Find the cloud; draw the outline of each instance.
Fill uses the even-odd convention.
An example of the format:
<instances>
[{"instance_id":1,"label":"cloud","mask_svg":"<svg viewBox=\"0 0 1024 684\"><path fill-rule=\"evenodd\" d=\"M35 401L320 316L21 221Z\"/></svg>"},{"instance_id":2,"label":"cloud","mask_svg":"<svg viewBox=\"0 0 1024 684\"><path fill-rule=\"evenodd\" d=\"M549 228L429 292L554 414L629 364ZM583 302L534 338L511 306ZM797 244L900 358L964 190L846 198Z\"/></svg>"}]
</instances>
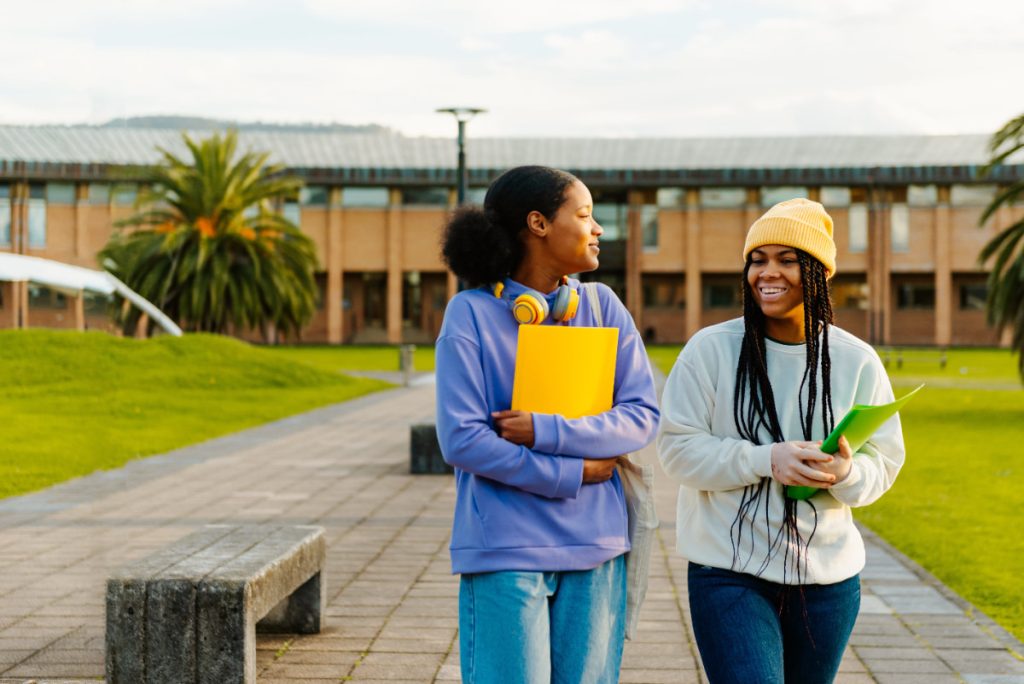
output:
<instances>
[{"instance_id":1,"label":"cloud","mask_svg":"<svg viewBox=\"0 0 1024 684\"><path fill-rule=\"evenodd\" d=\"M315 45L238 40L256 28L232 11L234 0L211 2L234 22L215 26L219 40L188 42L142 32L125 41L104 40L101 35L142 30L135 20L170 26L208 2L191 0L181 3L92 2L88 3L18 3L0 34L0 122L72 122L146 113L176 113L281 121L336 121L384 124L411 134L451 135L452 121L434 112L436 107L466 104L490 110L470 124L471 135L588 136L685 136L903 132L946 133L991 131L1022 109L1015 85L1024 48L1018 27L1024 24L1024 3L952 3L784 0L733 4L651 0L634 3L523 0L512 13L507 6L467 1L351 3L314 0L286 11L261 1L282 34L299 35L317 20L354 34L392 36L392 24L420 28L400 34L402 51L389 50L395 41L365 41L355 50L344 39ZM437 31L453 25L455 33L439 39Z\"/></svg>"}]
</instances>

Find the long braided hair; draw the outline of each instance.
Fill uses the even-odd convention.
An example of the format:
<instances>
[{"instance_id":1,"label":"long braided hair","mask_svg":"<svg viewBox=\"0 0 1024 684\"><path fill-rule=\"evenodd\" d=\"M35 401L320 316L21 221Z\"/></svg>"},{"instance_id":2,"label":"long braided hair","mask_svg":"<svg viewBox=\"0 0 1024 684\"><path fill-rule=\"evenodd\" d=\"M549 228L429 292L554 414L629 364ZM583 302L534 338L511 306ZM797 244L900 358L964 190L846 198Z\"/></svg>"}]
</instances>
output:
<instances>
[{"instance_id":1,"label":"long braided hair","mask_svg":"<svg viewBox=\"0 0 1024 684\"><path fill-rule=\"evenodd\" d=\"M737 366L734 400L734 419L741 437L756 444L787 441L782 431L768 374L765 337L765 316L756 302L747 277L753 260L748 256L742 280L745 330ZM797 250L803 292L806 363L799 390L801 431L803 440L811 440L814 417L819 398L818 378L820 369L821 421L826 435L833 429L835 421L831 401L829 330L833 317L827 272L822 263L802 250ZM797 508L801 501L783 497L785 503L783 523L773 537L769 534L769 547L756 573L762 575L782 546L784 578L792 568L798 584L802 584L805 576L807 551L817 527L817 511L810 498L804 501L812 510L814 522L810 536L804 541L797 526ZM754 534L749 532L749 551L743 559L743 537L746 524L755 525L762 513L766 529L772 529L769 513L769 492L773 486L783 487L766 476L756 484L746 486L730 531L733 548L733 570L741 571L748 566L754 551ZM766 432L767 442L761 439Z\"/></svg>"}]
</instances>

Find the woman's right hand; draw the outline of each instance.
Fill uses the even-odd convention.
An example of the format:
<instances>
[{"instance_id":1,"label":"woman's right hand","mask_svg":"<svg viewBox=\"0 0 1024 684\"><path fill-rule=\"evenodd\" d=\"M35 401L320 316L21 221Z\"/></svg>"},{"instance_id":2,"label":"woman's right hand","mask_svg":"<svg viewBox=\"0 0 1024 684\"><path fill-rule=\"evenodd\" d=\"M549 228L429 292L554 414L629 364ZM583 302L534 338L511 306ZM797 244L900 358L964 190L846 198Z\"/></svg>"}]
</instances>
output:
<instances>
[{"instance_id":1,"label":"woman's right hand","mask_svg":"<svg viewBox=\"0 0 1024 684\"><path fill-rule=\"evenodd\" d=\"M835 482L836 476L813 467L817 463L831 463L834 457L821 451L817 442L803 441L793 441L772 444L771 459L772 478L784 485L826 488Z\"/></svg>"},{"instance_id":2,"label":"woman's right hand","mask_svg":"<svg viewBox=\"0 0 1024 684\"><path fill-rule=\"evenodd\" d=\"M604 482L612 478L617 461L617 458L609 458L605 459L584 459L583 475L582 484L591 484Z\"/></svg>"}]
</instances>

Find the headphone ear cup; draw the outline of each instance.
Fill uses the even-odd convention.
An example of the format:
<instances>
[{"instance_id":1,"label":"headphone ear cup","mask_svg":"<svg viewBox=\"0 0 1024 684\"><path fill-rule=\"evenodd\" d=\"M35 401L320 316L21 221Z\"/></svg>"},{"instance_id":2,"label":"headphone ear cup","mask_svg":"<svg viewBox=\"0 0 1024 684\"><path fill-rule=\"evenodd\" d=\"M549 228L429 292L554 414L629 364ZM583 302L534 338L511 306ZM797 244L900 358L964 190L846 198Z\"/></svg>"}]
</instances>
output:
<instances>
[{"instance_id":1,"label":"headphone ear cup","mask_svg":"<svg viewBox=\"0 0 1024 684\"><path fill-rule=\"evenodd\" d=\"M569 302L564 319L566 321L574 319L578 311L580 300L580 295L577 290L570 288L570 295Z\"/></svg>"},{"instance_id":2,"label":"headphone ear cup","mask_svg":"<svg viewBox=\"0 0 1024 684\"><path fill-rule=\"evenodd\" d=\"M553 305L551 314L553 319L560 322L564 322L570 320L575 317L579 301L579 294L572 288L566 285L563 285L558 288L555 301Z\"/></svg>"},{"instance_id":3,"label":"headphone ear cup","mask_svg":"<svg viewBox=\"0 0 1024 684\"><path fill-rule=\"evenodd\" d=\"M513 303L512 312L515 319L519 324L526 325L538 324L544 321L548 315L548 305L546 299L531 292L525 292L517 297Z\"/></svg>"}]
</instances>

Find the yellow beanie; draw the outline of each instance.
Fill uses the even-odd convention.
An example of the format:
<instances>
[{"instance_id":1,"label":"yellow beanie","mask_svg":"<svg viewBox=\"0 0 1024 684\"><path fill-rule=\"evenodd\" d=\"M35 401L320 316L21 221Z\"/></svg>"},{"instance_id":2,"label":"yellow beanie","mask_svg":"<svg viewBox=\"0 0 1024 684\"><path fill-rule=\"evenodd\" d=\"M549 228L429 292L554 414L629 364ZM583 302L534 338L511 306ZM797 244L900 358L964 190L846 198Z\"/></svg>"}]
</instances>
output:
<instances>
[{"instance_id":1,"label":"yellow beanie","mask_svg":"<svg viewBox=\"0 0 1024 684\"><path fill-rule=\"evenodd\" d=\"M782 245L800 249L819 260L827 270L830 278L836 271L836 247L833 237L833 221L820 203L801 198L781 202L772 207L750 227L743 250L744 262L753 250L766 245Z\"/></svg>"}]
</instances>

